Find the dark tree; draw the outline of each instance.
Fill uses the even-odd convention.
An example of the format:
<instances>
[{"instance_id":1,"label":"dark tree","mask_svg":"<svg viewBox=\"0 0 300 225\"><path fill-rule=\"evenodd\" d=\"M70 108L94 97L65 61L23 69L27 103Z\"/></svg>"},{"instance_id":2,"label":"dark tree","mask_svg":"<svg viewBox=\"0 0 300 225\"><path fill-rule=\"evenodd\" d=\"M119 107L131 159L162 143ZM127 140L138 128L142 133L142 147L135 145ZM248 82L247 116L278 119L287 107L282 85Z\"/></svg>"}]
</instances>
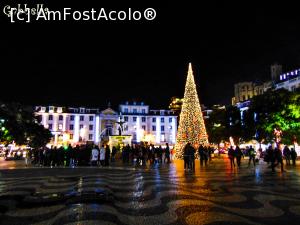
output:
<instances>
[{"instance_id":1,"label":"dark tree","mask_svg":"<svg viewBox=\"0 0 300 225\"><path fill-rule=\"evenodd\" d=\"M208 135L209 135L210 142L219 143L223 141L228 141L231 136L237 144L241 136L241 123L240 112L238 108L234 106L229 106L225 108L214 108L212 113L211 113L209 118L206 123Z\"/></svg>"},{"instance_id":2,"label":"dark tree","mask_svg":"<svg viewBox=\"0 0 300 225\"><path fill-rule=\"evenodd\" d=\"M23 145L28 145L32 147L39 147L43 146L50 141L52 135L50 131L39 124L39 118L35 116L33 109L30 107L26 107L22 105L17 103L12 103L8 104L0 103L0 118L1 122L0 124L1 128L0 137L0 141L6 144L12 143L13 140L16 144Z\"/></svg>"}]
</instances>

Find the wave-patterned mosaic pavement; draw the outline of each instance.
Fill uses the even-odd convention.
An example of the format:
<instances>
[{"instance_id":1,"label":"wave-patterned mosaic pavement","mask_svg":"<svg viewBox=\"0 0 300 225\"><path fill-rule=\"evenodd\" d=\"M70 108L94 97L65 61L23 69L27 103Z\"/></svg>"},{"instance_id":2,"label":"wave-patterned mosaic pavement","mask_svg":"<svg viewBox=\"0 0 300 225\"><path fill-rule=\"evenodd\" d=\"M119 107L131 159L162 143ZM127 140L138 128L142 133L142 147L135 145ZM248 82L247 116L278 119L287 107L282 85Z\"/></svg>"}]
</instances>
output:
<instances>
[{"instance_id":1,"label":"wave-patterned mosaic pavement","mask_svg":"<svg viewBox=\"0 0 300 225\"><path fill-rule=\"evenodd\" d=\"M232 172L221 165L215 164L206 169L197 170L195 174L179 171L173 166L162 168L140 170L120 169L38 169L16 170L16 174L10 171L6 174L2 172L0 183L0 224L20 224L24 225L31 224L69 224L126 224L130 225L145 224L271 224L300 224L300 178L295 170L284 173L272 173L259 167L252 169L243 168L238 172Z\"/></svg>"}]
</instances>

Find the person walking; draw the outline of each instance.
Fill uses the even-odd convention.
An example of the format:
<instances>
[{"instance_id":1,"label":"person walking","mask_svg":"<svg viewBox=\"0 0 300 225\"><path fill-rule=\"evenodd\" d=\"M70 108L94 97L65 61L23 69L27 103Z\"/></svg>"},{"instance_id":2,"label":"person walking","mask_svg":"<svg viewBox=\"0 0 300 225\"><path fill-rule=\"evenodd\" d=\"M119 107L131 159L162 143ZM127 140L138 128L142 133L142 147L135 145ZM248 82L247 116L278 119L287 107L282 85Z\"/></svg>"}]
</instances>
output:
<instances>
[{"instance_id":1,"label":"person walking","mask_svg":"<svg viewBox=\"0 0 300 225\"><path fill-rule=\"evenodd\" d=\"M230 146L229 150L228 151L228 156L230 160L231 170L234 166L235 168L234 155L234 151L233 146Z\"/></svg>"},{"instance_id":2,"label":"person walking","mask_svg":"<svg viewBox=\"0 0 300 225\"><path fill-rule=\"evenodd\" d=\"M250 147L248 150L249 159L248 166L249 167L251 163L252 160L253 162L254 167L255 165L255 154L256 156L254 148L253 148L251 144Z\"/></svg>"},{"instance_id":3,"label":"person walking","mask_svg":"<svg viewBox=\"0 0 300 225\"><path fill-rule=\"evenodd\" d=\"M271 166L272 170L272 172L275 172L275 166L276 168L279 163L281 166L281 172L283 172L283 162L282 153L280 149L276 147L273 152L272 162Z\"/></svg>"}]
</instances>

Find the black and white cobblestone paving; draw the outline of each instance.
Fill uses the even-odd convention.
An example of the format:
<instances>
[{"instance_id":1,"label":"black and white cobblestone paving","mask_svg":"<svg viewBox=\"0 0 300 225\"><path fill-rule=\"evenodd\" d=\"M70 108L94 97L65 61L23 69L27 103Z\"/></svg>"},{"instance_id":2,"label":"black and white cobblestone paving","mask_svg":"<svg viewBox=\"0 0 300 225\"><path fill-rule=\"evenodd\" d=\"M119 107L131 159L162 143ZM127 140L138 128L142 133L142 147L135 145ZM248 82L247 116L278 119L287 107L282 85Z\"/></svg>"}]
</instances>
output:
<instances>
[{"instance_id":1,"label":"black and white cobblestone paving","mask_svg":"<svg viewBox=\"0 0 300 225\"><path fill-rule=\"evenodd\" d=\"M150 224L249 224L257 225L262 224L300 224L300 178L298 172L292 169L284 173L272 173L261 164L255 168L244 168L232 171L227 168L228 164L216 161L205 169L196 168L196 174L180 171L173 165L162 168L138 169L115 168L103 169L98 168L58 169L27 169L11 171L0 171L0 224L10 225L45 224L66 224L70 225L89 224L125 224L129 225Z\"/></svg>"}]
</instances>

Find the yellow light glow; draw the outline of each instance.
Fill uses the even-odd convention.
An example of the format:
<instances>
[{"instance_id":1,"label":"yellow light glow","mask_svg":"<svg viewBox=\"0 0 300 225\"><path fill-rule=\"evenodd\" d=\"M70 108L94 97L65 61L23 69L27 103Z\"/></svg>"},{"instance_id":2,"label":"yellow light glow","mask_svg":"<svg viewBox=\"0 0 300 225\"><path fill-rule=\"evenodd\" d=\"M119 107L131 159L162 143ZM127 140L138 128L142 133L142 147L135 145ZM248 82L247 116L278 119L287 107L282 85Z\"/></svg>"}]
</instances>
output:
<instances>
[{"instance_id":1,"label":"yellow light glow","mask_svg":"<svg viewBox=\"0 0 300 225\"><path fill-rule=\"evenodd\" d=\"M151 134L147 134L143 136L145 137L142 138L142 141L150 143L155 143L155 136Z\"/></svg>"},{"instance_id":2,"label":"yellow light glow","mask_svg":"<svg viewBox=\"0 0 300 225\"><path fill-rule=\"evenodd\" d=\"M63 143L65 143L69 141L70 137L70 135L66 133L64 133L63 136Z\"/></svg>"},{"instance_id":3,"label":"yellow light glow","mask_svg":"<svg viewBox=\"0 0 300 225\"><path fill-rule=\"evenodd\" d=\"M229 139L231 146L235 146L234 141L232 137L229 138Z\"/></svg>"},{"instance_id":4,"label":"yellow light glow","mask_svg":"<svg viewBox=\"0 0 300 225\"><path fill-rule=\"evenodd\" d=\"M209 143L204 122L199 100L194 79L194 77L191 62L189 66L187 78L185 87L185 91L182 105L182 109L180 114L180 118L175 148L176 152L175 156L178 160L183 158L183 148L187 143L191 143L196 148L201 145L206 145Z\"/></svg>"}]
</instances>

